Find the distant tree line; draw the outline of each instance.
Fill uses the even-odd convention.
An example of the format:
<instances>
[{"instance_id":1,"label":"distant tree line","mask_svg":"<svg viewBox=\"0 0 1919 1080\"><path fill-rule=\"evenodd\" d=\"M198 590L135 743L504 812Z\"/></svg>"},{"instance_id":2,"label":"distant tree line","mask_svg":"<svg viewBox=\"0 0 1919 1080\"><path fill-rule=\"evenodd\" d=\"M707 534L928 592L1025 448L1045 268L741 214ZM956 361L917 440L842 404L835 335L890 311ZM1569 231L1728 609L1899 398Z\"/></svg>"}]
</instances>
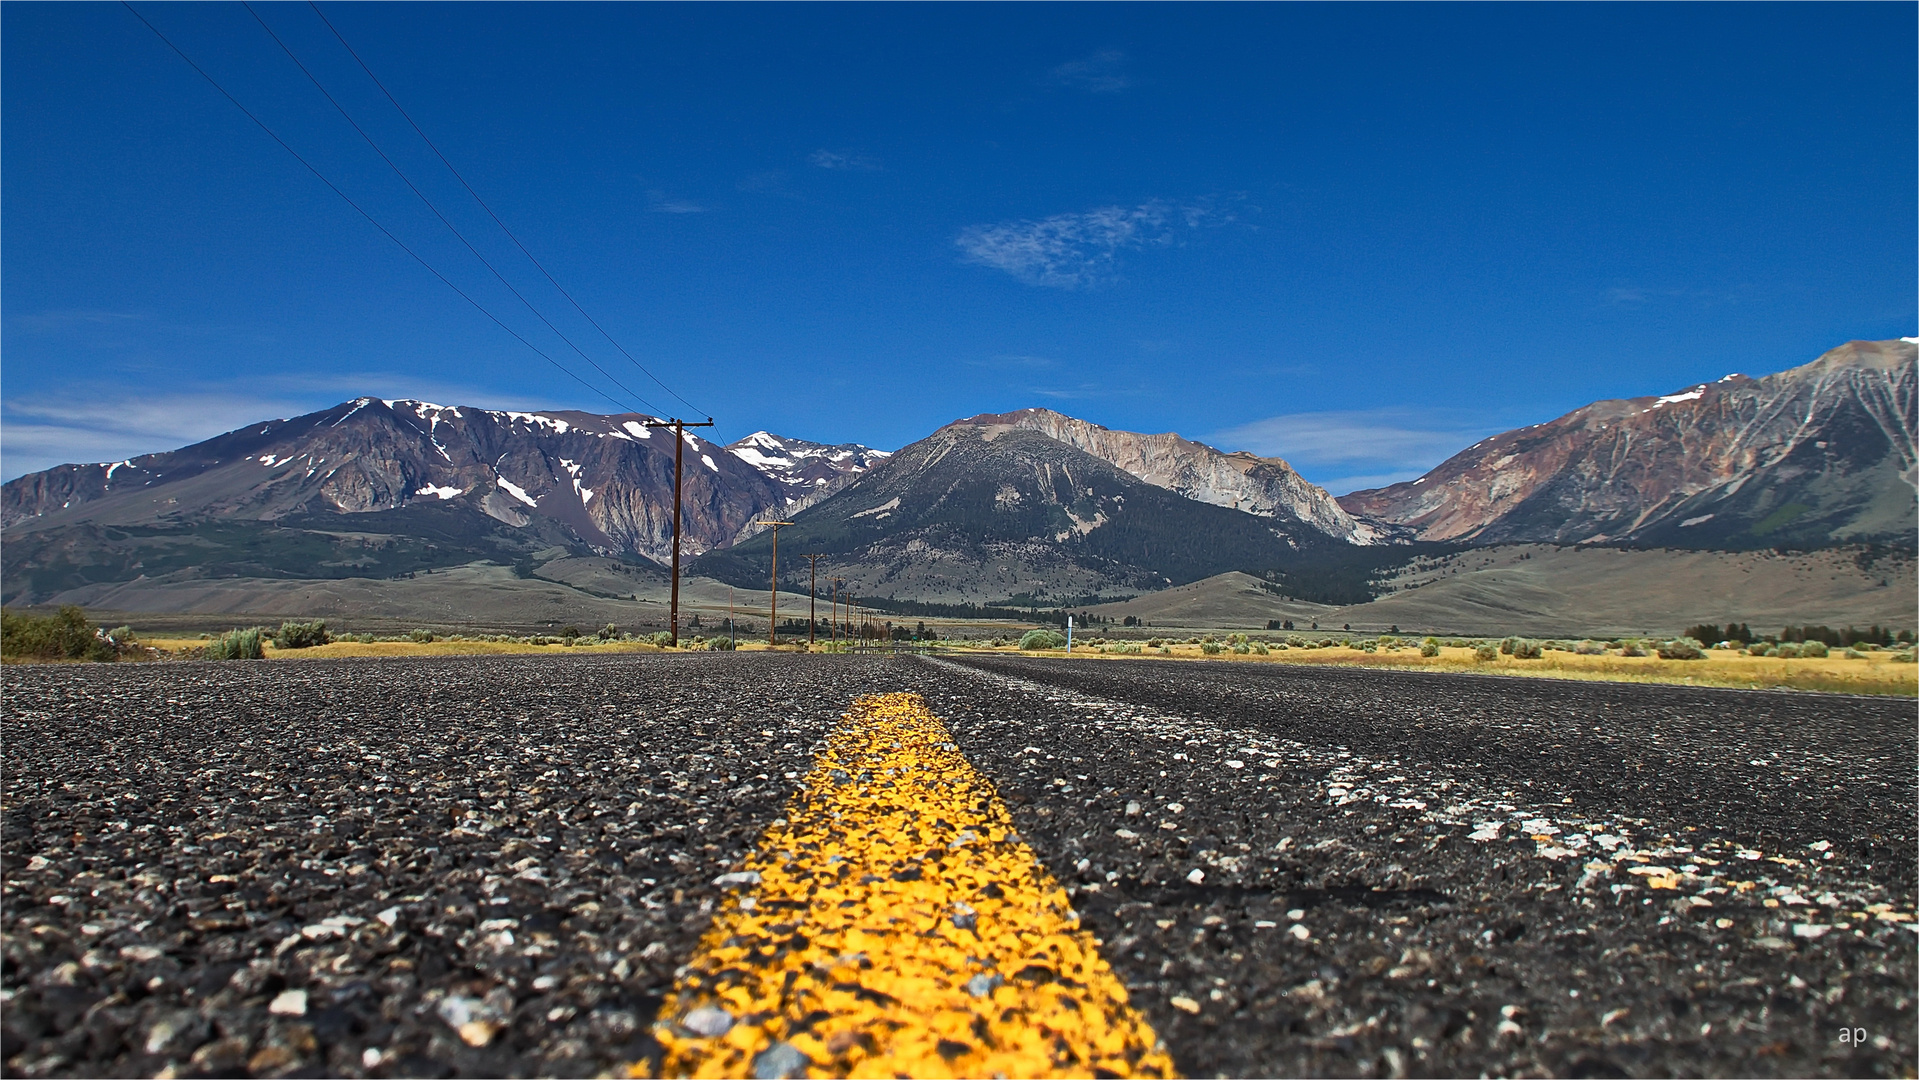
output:
<instances>
[{"instance_id":1,"label":"distant tree line","mask_svg":"<svg viewBox=\"0 0 1919 1080\"><path fill-rule=\"evenodd\" d=\"M1863 630L1849 625L1840 631L1824 625L1785 626L1776 634L1755 634L1746 623L1729 623L1722 626L1714 624L1698 624L1685 629L1683 636L1705 643L1731 641L1749 644L1762 641L1777 643L1802 643L1816 641L1833 647L1849 647L1861 644L1873 644L1889 647L1897 643L1913 643L1913 630L1903 630L1896 633L1876 624Z\"/></svg>"}]
</instances>

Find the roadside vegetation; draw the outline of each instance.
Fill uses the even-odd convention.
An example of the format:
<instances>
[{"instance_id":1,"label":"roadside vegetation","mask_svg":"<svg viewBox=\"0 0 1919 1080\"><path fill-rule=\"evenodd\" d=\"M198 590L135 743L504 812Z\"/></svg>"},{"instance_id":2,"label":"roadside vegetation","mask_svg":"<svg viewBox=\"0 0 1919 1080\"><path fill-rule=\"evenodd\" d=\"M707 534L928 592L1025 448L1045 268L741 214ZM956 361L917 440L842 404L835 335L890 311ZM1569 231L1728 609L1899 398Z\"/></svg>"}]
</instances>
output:
<instances>
[{"instance_id":1,"label":"roadside vegetation","mask_svg":"<svg viewBox=\"0 0 1919 1080\"><path fill-rule=\"evenodd\" d=\"M132 629L124 626L111 630L97 627L87 619L81 607L68 605L53 614L41 616L0 609L0 658L10 661L83 661L106 662L145 655L135 642Z\"/></svg>"},{"instance_id":2,"label":"roadside vegetation","mask_svg":"<svg viewBox=\"0 0 1919 1080\"><path fill-rule=\"evenodd\" d=\"M1096 660L1125 657L1159 657L1182 660L1345 665L1605 681L1669 683L1740 688L1786 688L1848 693L1919 696L1919 668L1910 638L1883 634L1890 645L1861 641L1840 651L1817 641L1722 641L1709 645L1690 637L1667 639L1556 640L1372 636L1354 634L1257 636L1238 633L1140 640L1076 638L1072 657ZM1064 638L1056 644L1035 637L1048 631L1031 631L1015 643L1002 638L976 646L995 650L1063 652Z\"/></svg>"},{"instance_id":3,"label":"roadside vegetation","mask_svg":"<svg viewBox=\"0 0 1919 1080\"><path fill-rule=\"evenodd\" d=\"M1212 633L1181 638L1076 636L1072 653L1074 660L1163 659L1192 661L1319 664L1747 688L1776 688L1919 697L1919 670L1911 631L1803 626L1760 637L1742 626L1700 624L1678 638L1551 639L1450 637L1351 633ZM541 634L463 633L420 628L380 634L334 630L323 619L184 636L138 636L131 627L99 629L75 606L47 615L4 611L1 655L10 663L175 659L236 660L560 653L571 651L622 653L767 650L765 642L691 630L674 650L665 630L635 634L610 623L587 633L573 626ZM986 639L946 638L940 646L1061 656L1067 636L1051 628L1035 628ZM802 630L781 640L780 651L809 651ZM845 652L851 643L820 639L810 647L812 652Z\"/></svg>"}]
</instances>

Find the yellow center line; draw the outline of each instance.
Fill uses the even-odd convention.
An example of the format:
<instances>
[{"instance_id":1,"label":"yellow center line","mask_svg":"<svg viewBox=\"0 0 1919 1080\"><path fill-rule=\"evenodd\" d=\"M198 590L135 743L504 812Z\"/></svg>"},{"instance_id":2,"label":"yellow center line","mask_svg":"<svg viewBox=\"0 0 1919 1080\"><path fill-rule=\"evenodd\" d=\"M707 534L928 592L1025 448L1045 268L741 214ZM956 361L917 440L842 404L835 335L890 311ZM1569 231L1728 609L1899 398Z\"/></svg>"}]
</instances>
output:
<instances>
[{"instance_id":1,"label":"yellow center line","mask_svg":"<svg viewBox=\"0 0 1919 1080\"><path fill-rule=\"evenodd\" d=\"M653 1032L664 1050L658 1068L663 1076L729 1077L1174 1076L1174 1064L1072 910L1067 896L1021 839L990 781L972 767L919 695L902 693L860 698L787 809L737 871L720 880L740 887L721 909L661 1010Z\"/></svg>"}]
</instances>

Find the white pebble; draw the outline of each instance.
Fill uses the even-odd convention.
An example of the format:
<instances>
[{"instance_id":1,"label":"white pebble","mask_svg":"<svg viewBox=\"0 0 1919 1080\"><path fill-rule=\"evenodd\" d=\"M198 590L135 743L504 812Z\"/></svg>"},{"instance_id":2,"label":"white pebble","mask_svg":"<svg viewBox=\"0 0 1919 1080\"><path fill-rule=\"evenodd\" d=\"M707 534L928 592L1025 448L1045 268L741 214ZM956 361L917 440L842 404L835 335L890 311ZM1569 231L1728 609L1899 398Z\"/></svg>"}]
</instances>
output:
<instances>
[{"instance_id":1,"label":"white pebble","mask_svg":"<svg viewBox=\"0 0 1919 1080\"><path fill-rule=\"evenodd\" d=\"M301 1016L306 1014L308 994L305 990L286 990L278 994L269 1005L269 1012L276 1015Z\"/></svg>"}]
</instances>

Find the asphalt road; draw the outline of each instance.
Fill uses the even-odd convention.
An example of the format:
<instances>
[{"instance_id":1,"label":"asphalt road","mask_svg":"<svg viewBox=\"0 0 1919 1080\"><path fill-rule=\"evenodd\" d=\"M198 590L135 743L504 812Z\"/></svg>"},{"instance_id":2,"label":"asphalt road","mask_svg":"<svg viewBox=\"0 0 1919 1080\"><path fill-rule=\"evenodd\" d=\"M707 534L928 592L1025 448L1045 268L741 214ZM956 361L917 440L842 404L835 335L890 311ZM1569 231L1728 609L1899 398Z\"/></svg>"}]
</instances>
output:
<instances>
[{"instance_id":1,"label":"asphalt road","mask_svg":"<svg viewBox=\"0 0 1919 1080\"><path fill-rule=\"evenodd\" d=\"M1915 715L1910 701L1241 664L700 654L692 656L7 667L5 679L3 1062L7 1075L591 1075L658 1058L653 1019L730 891L721 883L775 822L855 696L916 691L1008 806L1019 833L1061 883L1138 1007L1186 1074L1912 1075L1915 1064Z\"/></svg>"}]
</instances>

